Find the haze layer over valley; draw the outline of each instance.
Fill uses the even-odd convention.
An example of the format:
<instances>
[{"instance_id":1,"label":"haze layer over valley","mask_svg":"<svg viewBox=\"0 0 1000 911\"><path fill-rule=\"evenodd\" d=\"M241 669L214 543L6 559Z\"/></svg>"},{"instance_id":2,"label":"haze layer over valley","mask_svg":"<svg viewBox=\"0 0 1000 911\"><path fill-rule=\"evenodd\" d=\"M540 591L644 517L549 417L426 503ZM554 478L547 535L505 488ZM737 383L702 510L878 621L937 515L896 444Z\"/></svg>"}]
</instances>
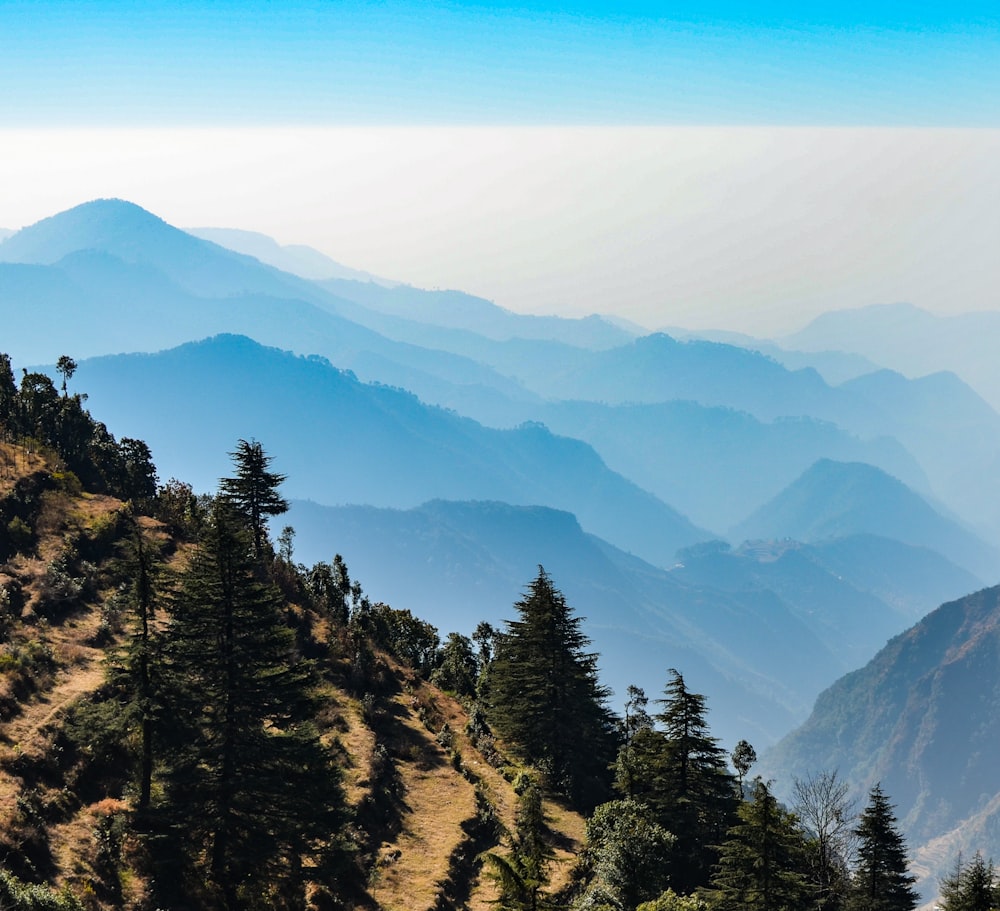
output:
<instances>
[{"instance_id":1,"label":"haze layer over valley","mask_svg":"<svg viewBox=\"0 0 1000 911\"><path fill-rule=\"evenodd\" d=\"M297 551L310 561L341 552L375 598L411 600L435 625L468 633L474 617L499 619L539 562L556 573L572 553L562 585L580 603L618 699L630 682L653 689L664 665L685 665L695 685L712 694L718 733L729 743L749 734L763 747L804 719L818 691L874 654L886 639L941 602L994 580L1000 566L996 548L1000 506L979 495L980 484L999 473L1000 416L951 373L913 380L881 369L835 384L809 365L790 368L749 346L649 335L612 318L569 319L518 315L462 293L426 291L358 273L313 251L283 248L266 238L218 229L185 233L127 201L90 202L22 230L0 243L0 302L5 314L5 345L18 365L51 364L66 351L81 360L75 379L113 431L139 436L151 445L162 479L178 477L208 491L225 470L226 451L235 439L261 439L287 474L290 495L309 500L293 510ZM396 539L409 557L379 562L376 554ZM589 575L576 571L588 547L596 550ZM440 528L424 546L414 528ZM254 250L285 270L239 251ZM486 575L474 584L469 561Z\"/></svg>"}]
</instances>

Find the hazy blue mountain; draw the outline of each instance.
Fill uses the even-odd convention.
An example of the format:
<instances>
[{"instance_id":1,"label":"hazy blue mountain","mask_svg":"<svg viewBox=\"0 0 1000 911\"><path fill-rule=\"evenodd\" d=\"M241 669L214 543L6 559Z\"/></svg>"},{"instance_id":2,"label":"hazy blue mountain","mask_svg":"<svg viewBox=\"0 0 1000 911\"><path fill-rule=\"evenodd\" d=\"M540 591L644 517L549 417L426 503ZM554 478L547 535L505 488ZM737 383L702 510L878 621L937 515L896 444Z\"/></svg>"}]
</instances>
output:
<instances>
[{"instance_id":1,"label":"hazy blue mountain","mask_svg":"<svg viewBox=\"0 0 1000 911\"><path fill-rule=\"evenodd\" d=\"M0 243L8 237L15 233L15 231L10 229L0 228Z\"/></svg>"},{"instance_id":2,"label":"hazy blue mountain","mask_svg":"<svg viewBox=\"0 0 1000 911\"><path fill-rule=\"evenodd\" d=\"M930 485L919 464L896 440L884 437L865 441L828 422L803 417L761 421L746 413L727 408L702 406L693 402L676 401L656 404L611 406L585 402L567 402L531 407L533 413L555 432L581 439L593 446L609 466L709 528L729 529L760 505L771 499L820 458L869 462L902 479L916 489L927 493Z\"/></svg>"},{"instance_id":3,"label":"hazy blue mountain","mask_svg":"<svg viewBox=\"0 0 1000 911\"><path fill-rule=\"evenodd\" d=\"M732 536L739 540L789 538L807 543L859 534L874 534L936 551L981 578L990 580L1000 573L1000 557L995 550L965 528L938 513L922 498L901 482L873 466L861 463L843 463L823 458L785 490L733 529Z\"/></svg>"},{"instance_id":4,"label":"hazy blue mountain","mask_svg":"<svg viewBox=\"0 0 1000 911\"><path fill-rule=\"evenodd\" d=\"M402 318L444 328L470 331L487 338L499 341L517 338L555 341L577 347L603 349L623 344L635 337L636 333L599 315L593 315L583 318L569 318L520 314L498 306L490 301L455 290L431 291L400 284L390 288L371 283L328 279L320 284L339 298L351 300L383 315Z\"/></svg>"},{"instance_id":5,"label":"hazy blue mountain","mask_svg":"<svg viewBox=\"0 0 1000 911\"><path fill-rule=\"evenodd\" d=\"M834 422L845 428L868 435L879 435L884 418L877 410L850 393L828 386L814 369L789 371L775 360L736 346L696 340L682 342L663 334L654 334L607 351L579 354L570 350L550 362L526 359L521 370L503 369L522 380L527 387L548 398L599 401L611 404L653 403L684 399L706 405L729 407L752 414L762 420L805 415Z\"/></svg>"},{"instance_id":6,"label":"hazy blue mountain","mask_svg":"<svg viewBox=\"0 0 1000 911\"><path fill-rule=\"evenodd\" d=\"M246 230L212 227L184 228L187 233L245 255L251 256L268 265L309 280L338 279L375 283L390 286L398 283L379 278L370 273L354 269L337 262L314 248L303 245L281 245L265 234Z\"/></svg>"},{"instance_id":7,"label":"hazy blue mountain","mask_svg":"<svg viewBox=\"0 0 1000 911\"><path fill-rule=\"evenodd\" d=\"M712 730L731 743L744 736L759 745L769 743L804 716L815 694L847 666L836 635L821 638L799 614L771 591L760 587L725 592L656 568L586 533L571 515L538 507L516 507L494 502L435 502L405 511L349 506L333 508L297 501L286 518L296 529L296 559L308 563L342 553L352 574L372 597L412 610L445 631L470 632L481 618L495 623L512 616L512 606L542 563L585 622L600 657L602 676L622 699L628 683L640 684L653 699L661 693L668 666L680 667L691 685L710 696Z\"/></svg>"},{"instance_id":8,"label":"hazy blue mountain","mask_svg":"<svg viewBox=\"0 0 1000 911\"><path fill-rule=\"evenodd\" d=\"M887 430L916 457L925 470L936 495L962 517L978 526L995 541L1000 539L1000 501L983 495L983 489L995 489L1000 483L1000 416L976 393L952 372L942 372L910 380L893 371L882 370L849 381L840 387L866 399L889 417Z\"/></svg>"},{"instance_id":9,"label":"hazy blue mountain","mask_svg":"<svg viewBox=\"0 0 1000 911\"><path fill-rule=\"evenodd\" d=\"M755 467L734 465L720 487L744 485L736 495L746 510L772 495L812 458L872 462L961 517L996 542L1000 542L1000 502L981 495L981 484L1000 483L1000 416L953 374L938 374L913 380L882 370L831 388L813 369L789 370L767 356L725 344L693 341L682 343L665 336L650 336L609 351L593 352L549 343L518 341L471 354L547 398L576 398L618 406L622 411L576 404L532 411L558 431L585 439L614 467L671 502L680 503L703 523L718 526L720 513L695 509L697 478L702 476L698 450L711 449L710 463L726 461L726 452L746 451ZM692 447L696 456L685 466L683 452L671 454L669 436L684 412L677 399L746 413L751 419L728 419L724 428L717 413L688 414L692 434L675 442ZM624 444L638 432L651 444L641 449ZM791 448L776 451L767 445L780 439ZM821 431L821 421L835 426ZM728 500L715 498L725 509ZM705 501L712 510L710 491Z\"/></svg>"},{"instance_id":10,"label":"hazy blue mountain","mask_svg":"<svg viewBox=\"0 0 1000 911\"><path fill-rule=\"evenodd\" d=\"M979 580L933 551L870 535L856 535L811 546L793 541L754 541L732 550L720 542L693 546L680 554L681 562L670 574L687 582L725 592L743 592L765 589L775 593L842 661L848 670L867 662L889 638L945 600L980 586Z\"/></svg>"},{"instance_id":11,"label":"hazy blue mountain","mask_svg":"<svg viewBox=\"0 0 1000 911\"><path fill-rule=\"evenodd\" d=\"M16 233L0 246L0 311L4 327L3 345L19 365L52 362L62 353L82 358L97 354L161 349L219 333L238 333L300 354L318 354L364 379L409 389L425 401L448 407L495 427L512 427L531 419L592 444L609 465L668 503L683 503L698 523L723 529L772 496L817 458L871 462L1000 541L1000 505L979 494L976 479L1000 479L999 418L955 379L909 381L880 374L832 388L812 369L790 371L773 359L735 346L656 335L617 344L628 332L603 319L571 320L520 316L459 292L430 292L355 282L334 282L356 298L336 297L330 290L174 228L139 207L116 199L82 205ZM565 398L588 399L604 405L558 404ZM887 437L901 440L918 464ZM679 399L698 403L703 409L676 403ZM538 338L506 337L517 331Z\"/></svg>"},{"instance_id":12,"label":"hazy blue mountain","mask_svg":"<svg viewBox=\"0 0 1000 911\"><path fill-rule=\"evenodd\" d=\"M583 347L606 348L621 344L642 333L641 327L630 328L624 321L612 321L597 315L581 319L519 314L500 307L491 302L457 290L429 291L392 281L342 265L313 248L300 245L281 245L266 235L255 232L225 228L188 228L187 233L257 259L288 273L319 282L337 300L336 311L352 318L373 319L376 314L382 317L396 317L397 321L383 320L382 326L396 326L396 340L425 344L410 336L418 330L414 323L424 327L465 330L488 339L503 340L513 338L549 339ZM342 305L345 300L362 306L349 310ZM380 326L370 325L378 331L383 331Z\"/></svg>"},{"instance_id":13,"label":"hazy blue mountain","mask_svg":"<svg viewBox=\"0 0 1000 911\"><path fill-rule=\"evenodd\" d=\"M938 877L950 869L961 851L967 856L980 849L986 857L1000 857L1000 790L995 772L1000 742L1000 586L943 605L890 643L866 666L844 677L820 695L809 720L775 747L763 760L761 772L776 779L787 794L792 778L822 769L837 769L859 794L878 781L895 802L927 898L935 894Z\"/></svg>"},{"instance_id":14,"label":"hazy blue mountain","mask_svg":"<svg viewBox=\"0 0 1000 911\"><path fill-rule=\"evenodd\" d=\"M162 476L178 476L204 489L214 489L217 479L228 470L227 454L239 438L257 438L275 458L278 468L289 475L288 494L332 504L354 503L410 508L429 499L491 499L524 505L541 504L574 512L586 529L655 563L670 565L678 548L710 536L658 499L608 469L593 450L582 442L554 435L539 424L509 430L490 429L454 413L424 404L414 395L391 387L365 384L321 358L296 356L235 336L222 336L157 354L104 357L81 362L74 385L89 392L91 406L114 432L141 437L149 443Z\"/></svg>"},{"instance_id":15,"label":"hazy blue mountain","mask_svg":"<svg viewBox=\"0 0 1000 911\"><path fill-rule=\"evenodd\" d=\"M1000 364L996 358L995 341L1000 335L1000 311L974 312L951 316L939 316L909 304L897 303L830 312L822 315L798 332L778 341L787 347L809 350L833 348L862 355L886 367L897 370L909 376L918 376L939 371L953 371L972 386L995 408L1000 409Z\"/></svg>"},{"instance_id":16,"label":"hazy blue mountain","mask_svg":"<svg viewBox=\"0 0 1000 911\"><path fill-rule=\"evenodd\" d=\"M831 423L866 442L895 436L919 463L922 473L897 452L892 466L886 460L887 452L859 457L884 467L1000 541L1000 507L978 493L977 480L1000 480L1000 416L954 375L936 375L913 381L881 370L831 388L814 369L788 370L775 360L754 351L715 342L696 341L680 342L665 335L652 335L608 351L586 352L571 348L531 350L522 345L507 350L508 359L487 361L501 372L521 380L526 387L547 398L595 401L613 405L648 404L685 400L743 411L764 422L798 416ZM584 437L582 430L564 430ZM586 438L600 449L597 440Z\"/></svg>"},{"instance_id":17,"label":"hazy blue mountain","mask_svg":"<svg viewBox=\"0 0 1000 911\"><path fill-rule=\"evenodd\" d=\"M758 338L744 333L722 330L709 330L695 331L678 328L664 327L662 331L679 340L697 340L712 341L735 346L758 352L778 362L790 370L814 368L829 385L837 385L859 376L878 370L881 366L860 354L831 350L816 350L802 351L783 347L768 339Z\"/></svg>"},{"instance_id":18,"label":"hazy blue mountain","mask_svg":"<svg viewBox=\"0 0 1000 911\"><path fill-rule=\"evenodd\" d=\"M849 380L880 369L880 365L861 355L833 350L826 350L807 352L783 348L775 344L764 343L754 349L776 360L790 370L813 368L819 373L827 383L833 386L839 385Z\"/></svg>"},{"instance_id":19,"label":"hazy blue mountain","mask_svg":"<svg viewBox=\"0 0 1000 911\"><path fill-rule=\"evenodd\" d=\"M859 590L871 593L909 620L916 621L940 603L981 587L981 580L934 551L869 534L857 534L803 546L804 550L830 572Z\"/></svg>"},{"instance_id":20,"label":"hazy blue mountain","mask_svg":"<svg viewBox=\"0 0 1000 911\"><path fill-rule=\"evenodd\" d=\"M46 265L56 264L70 254L87 251L109 254L125 262L153 267L189 293L210 297L250 293L311 300L322 295L312 283L264 265L257 260L195 237L170 225L137 205L118 199L102 199L82 204L24 228L3 242L0 248L0 262Z\"/></svg>"},{"instance_id":21,"label":"hazy blue mountain","mask_svg":"<svg viewBox=\"0 0 1000 911\"><path fill-rule=\"evenodd\" d=\"M200 297L183 289L154 267L141 263L126 263L108 253L85 251L69 254L53 266L0 264L0 311L4 318L4 348L21 364L52 362L64 352L78 358L125 351L154 351L213 334L237 332L293 350L321 354L367 378L417 390L432 400L456 406L466 398L501 393L506 397L531 398L518 384L468 359L394 342L308 302L247 293L216 298ZM40 324L48 328L43 334L37 330Z\"/></svg>"},{"instance_id":22,"label":"hazy blue mountain","mask_svg":"<svg viewBox=\"0 0 1000 911\"><path fill-rule=\"evenodd\" d=\"M0 307L5 327L3 348L22 364L52 361L65 352L77 358L125 351L156 350L222 332L235 332L302 353L318 353L368 379L410 388L428 400L457 408L513 398L532 398L520 385L486 366L455 355L395 342L336 314L336 301L318 286L177 230L145 210L120 200L103 200L83 205L26 228L4 242L0 256ZM44 333L37 332L39 322L50 329Z\"/></svg>"}]
</instances>

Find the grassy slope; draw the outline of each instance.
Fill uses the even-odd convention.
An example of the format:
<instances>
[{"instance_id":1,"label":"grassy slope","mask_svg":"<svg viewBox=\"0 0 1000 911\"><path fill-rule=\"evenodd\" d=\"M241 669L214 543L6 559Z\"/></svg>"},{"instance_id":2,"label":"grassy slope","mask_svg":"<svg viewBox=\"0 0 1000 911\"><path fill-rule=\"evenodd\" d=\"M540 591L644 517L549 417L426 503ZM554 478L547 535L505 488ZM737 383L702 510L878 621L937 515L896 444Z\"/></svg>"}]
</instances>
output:
<instances>
[{"instance_id":1,"label":"grassy slope","mask_svg":"<svg viewBox=\"0 0 1000 911\"><path fill-rule=\"evenodd\" d=\"M0 849L24 860L16 870L21 876L70 888L92 908L138 907L146 886L134 862L142 854L135 839L126 839L119 882L111 888L101 870L98 830L112 818L128 818L128 795L112 792L83 795L73 792L73 783L86 777L86 757L59 769L59 743L66 712L98 691L104 680L104 657L109 644L98 636L115 583L111 571L120 501L75 491L72 483L53 481L57 466L19 448L0 443L0 505L26 476L47 479L34 520L37 539L33 554L18 554L0 566L0 585L20 593L21 606L0 649L0 699ZM465 907L485 911L496 896L492 881L482 875L476 859L482 850L503 850L503 828L513 828L516 799L510 781L486 761L465 734L467 715L463 705L386 656L379 656L388 683L372 707L351 696L333 677L327 684L326 738L339 743L346 795L360 833L358 907L404 911ZM69 543L93 556L92 580L69 608L55 610L45 604L47 571L66 552ZM583 818L550 800L545 807L557 856L552 869L552 889L565 883L583 839ZM29 645L49 657L29 669L13 658ZM164 541L166 533L157 522L142 520L144 535ZM182 562L185 550L170 547L173 563Z\"/></svg>"}]
</instances>

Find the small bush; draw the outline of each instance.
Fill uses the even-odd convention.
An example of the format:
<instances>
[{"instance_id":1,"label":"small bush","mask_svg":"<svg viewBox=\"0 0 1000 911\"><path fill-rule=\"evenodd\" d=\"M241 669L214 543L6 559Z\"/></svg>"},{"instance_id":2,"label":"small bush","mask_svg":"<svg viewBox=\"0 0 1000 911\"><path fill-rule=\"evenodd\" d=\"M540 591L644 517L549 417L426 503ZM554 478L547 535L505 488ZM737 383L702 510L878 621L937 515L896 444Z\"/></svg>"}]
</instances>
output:
<instances>
[{"instance_id":1,"label":"small bush","mask_svg":"<svg viewBox=\"0 0 1000 911\"><path fill-rule=\"evenodd\" d=\"M29 553L33 550L35 541L34 533L29 524L16 515L7 525L8 545L6 549L10 554L21 553Z\"/></svg>"},{"instance_id":2,"label":"small bush","mask_svg":"<svg viewBox=\"0 0 1000 911\"><path fill-rule=\"evenodd\" d=\"M56 892L44 886L25 883L10 873L0 869L0 907L14 911L84 911L83 906L77 898L67 890Z\"/></svg>"},{"instance_id":3,"label":"small bush","mask_svg":"<svg viewBox=\"0 0 1000 911\"><path fill-rule=\"evenodd\" d=\"M80 496L83 491L82 483L75 473L69 470L53 472L52 476L58 488L71 496Z\"/></svg>"},{"instance_id":4,"label":"small bush","mask_svg":"<svg viewBox=\"0 0 1000 911\"><path fill-rule=\"evenodd\" d=\"M65 613L77 606L84 588L85 579L71 575L69 567L69 560L64 556L49 563L40 581L39 590L39 601L37 612L43 616L51 617Z\"/></svg>"}]
</instances>

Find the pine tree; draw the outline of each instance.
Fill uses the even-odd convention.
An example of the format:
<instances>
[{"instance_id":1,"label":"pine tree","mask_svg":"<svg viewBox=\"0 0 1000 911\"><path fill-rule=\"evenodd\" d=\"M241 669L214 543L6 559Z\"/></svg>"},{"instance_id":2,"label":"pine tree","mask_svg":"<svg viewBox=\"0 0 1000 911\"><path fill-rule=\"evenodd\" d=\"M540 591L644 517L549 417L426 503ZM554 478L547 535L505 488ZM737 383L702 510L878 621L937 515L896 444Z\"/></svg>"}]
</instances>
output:
<instances>
[{"instance_id":1,"label":"pine tree","mask_svg":"<svg viewBox=\"0 0 1000 911\"><path fill-rule=\"evenodd\" d=\"M490 852L483 856L489 862L500 892L499 907L507 911L540 911L554 906L543 891L549 881L548 868L555 852L544 840L545 822L541 791L528 775L522 774L515 782L515 790L518 796L515 820L515 831L510 837L510 852L506 855Z\"/></svg>"},{"instance_id":2,"label":"pine tree","mask_svg":"<svg viewBox=\"0 0 1000 911\"><path fill-rule=\"evenodd\" d=\"M18 392L10 358L6 353L0 353L0 439L8 440L13 438L18 427L18 411L19 405Z\"/></svg>"},{"instance_id":3,"label":"pine tree","mask_svg":"<svg viewBox=\"0 0 1000 911\"><path fill-rule=\"evenodd\" d=\"M144 540L141 529L133 516L126 563L133 581L128 595L129 615L129 633L123 646L112 656L110 681L123 693L122 719L126 727L139 733L139 793L136 810L143 812L149 808L154 765L154 731L156 719L162 706L162 694L157 684L157 673L159 665L158 645L153 626L156 612L156 561L148 543Z\"/></svg>"},{"instance_id":4,"label":"pine tree","mask_svg":"<svg viewBox=\"0 0 1000 911\"><path fill-rule=\"evenodd\" d=\"M918 896L913 887L916 878L908 874L905 843L898 829L893 807L877 783L870 792L868 805L862 814L856 832L859 840L858 858L849 905L850 911L910 911L917 906Z\"/></svg>"},{"instance_id":5,"label":"pine tree","mask_svg":"<svg viewBox=\"0 0 1000 911\"><path fill-rule=\"evenodd\" d=\"M288 502L277 492L287 476L268 470L273 458L265 454L260 443L241 439L235 451L231 453L236 473L234 477L221 479L220 492L231 503L233 508L244 520L251 534L255 559L258 565L262 565L265 545L267 541L267 518L285 513L289 507Z\"/></svg>"},{"instance_id":6,"label":"pine tree","mask_svg":"<svg viewBox=\"0 0 1000 911\"><path fill-rule=\"evenodd\" d=\"M215 891L214 905L228 910L245 907L249 896L269 897L270 907L283 907L278 896L296 893L303 857L322 858L334 840L342 806L338 776L311 722L316 709L311 668L295 654L291 629L283 622L278 592L258 579L248 536L223 499L219 501L201 544L169 605L166 669L172 697L169 729L163 733L168 747L163 814L171 824L176 846Z\"/></svg>"},{"instance_id":7,"label":"pine tree","mask_svg":"<svg viewBox=\"0 0 1000 911\"><path fill-rule=\"evenodd\" d=\"M678 853L674 879L675 889L686 894L708 883L718 846L734 821L737 804L735 777L728 771L725 751L710 734L706 718L705 697L687 689L683 676L675 669L669 669L670 677L662 700L663 710L655 716L662 728L662 752L654 761L656 779L648 797L658 812L660 823L678 838Z\"/></svg>"},{"instance_id":8,"label":"pine tree","mask_svg":"<svg viewBox=\"0 0 1000 911\"><path fill-rule=\"evenodd\" d=\"M942 879L940 884L941 898L940 911L994 911L1000 907L1000 887L992 860L984 861L981 853L977 852L972 862L966 864L959 857L953 872Z\"/></svg>"},{"instance_id":9,"label":"pine tree","mask_svg":"<svg viewBox=\"0 0 1000 911\"><path fill-rule=\"evenodd\" d=\"M794 911L806 907L811 891L803 871L805 866L804 841L794 816L781 808L766 784L758 777L753 784L752 800L741 804L738 810L739 822L730 829L727 839L721 847L718 865L712 880L713 905L724 911Z\"/></svg>"},{"instance_id":10,"label":"pine tree","mask_svg":"<svg viewBox=\"0 0 1000 911\"><path fill-rule=\"evenodd\" d=\"M609 692L598 683L596 655L587 651L590 641L580 630L581 618L575 617L562 594L556 589L542 567L524 598L515 605L520 619L507 621L507 633L498 642L496 656L491 664L489 692L490 724L528 761L543 771L550 786L568 795L578 806L594 806L608 794L609 766L615 755L614 718L604 703Z\"/></svg>"}]
</instances>

